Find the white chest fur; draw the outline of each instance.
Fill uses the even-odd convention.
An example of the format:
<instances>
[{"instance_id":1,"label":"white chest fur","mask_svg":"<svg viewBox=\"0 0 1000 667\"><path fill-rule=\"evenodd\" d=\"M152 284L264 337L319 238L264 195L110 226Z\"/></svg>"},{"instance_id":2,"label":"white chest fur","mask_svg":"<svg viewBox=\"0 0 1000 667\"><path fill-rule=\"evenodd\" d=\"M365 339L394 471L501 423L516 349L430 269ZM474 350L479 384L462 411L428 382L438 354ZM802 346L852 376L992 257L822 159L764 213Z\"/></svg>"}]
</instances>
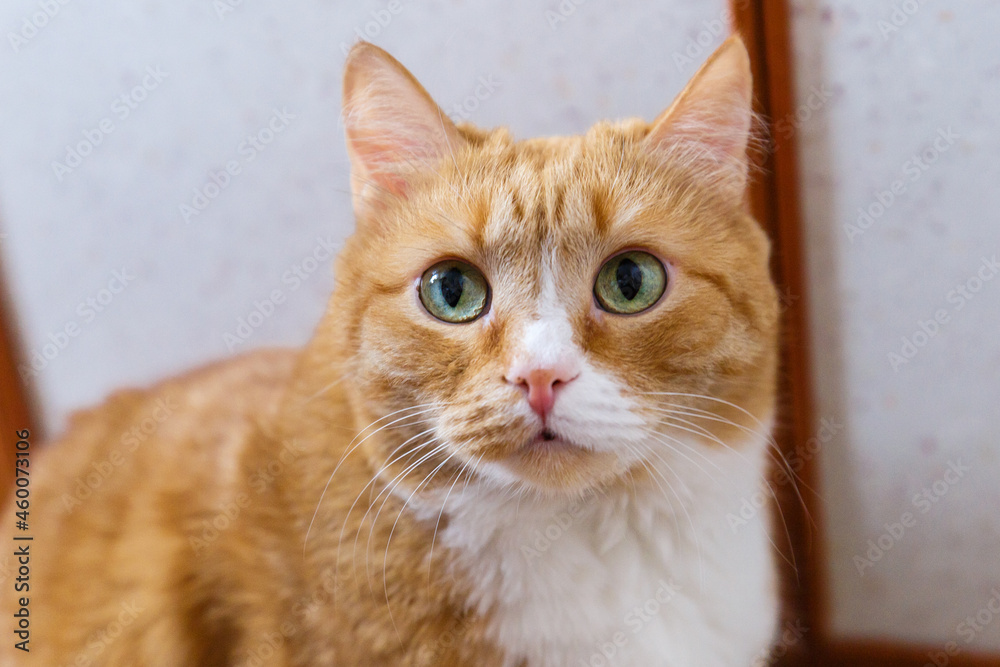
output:
<instances>
[{"instance_id":1,"label":"white chest fur","mask_svg":"<svg viewBox=\"0 0 1000 667\"><path fill-rule=\"evenodd\" d=\"M763 452L706 451L713 464L662 470L671 487L638 488L575 502L565 499L511 499L509 493L484 488L449 502L450 522L440 541L457 551L474 587L470 605L491 613L495 640L506 649L511 666L525 659L530 667L598 667L602 665L682 667L743 667L763 652L774 633L777 605L767 518L761 515L738 527L726 519L737 514L744 499L761 490Z\"/></svg>"}]
</instances>

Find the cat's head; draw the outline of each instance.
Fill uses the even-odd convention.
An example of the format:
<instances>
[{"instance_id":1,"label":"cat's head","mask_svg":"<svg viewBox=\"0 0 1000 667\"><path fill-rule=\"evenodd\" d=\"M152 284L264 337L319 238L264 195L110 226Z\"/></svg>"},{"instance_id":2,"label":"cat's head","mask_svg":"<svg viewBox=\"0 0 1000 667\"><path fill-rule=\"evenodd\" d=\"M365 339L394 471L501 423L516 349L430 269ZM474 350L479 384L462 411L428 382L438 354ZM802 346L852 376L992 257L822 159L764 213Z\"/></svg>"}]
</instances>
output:
<instances>
[{"instance_id":1,"label":"cat's head","mask_svg":"<svg viewBox=\"0 0 1000 667\"><path fill-rule=\"evenodd\" d=\"M349 393L360 427L373 422L368 432L376 463L397 471L455 470L464 463L472 476L548 492L574 492L632 480L649 463L670 458L680 447L738 447L773 408L778 303L768 272L769 242L744 207L752 117L750 68L745 47L733 37L716 52L669 108L650 124L636 120L598 124L581 136L514 141L506 131L455 126L404 67L379 48L361 42L349 54L345 78L344 115L358 228L340 255L332 310L346 353Z\"/></svg>"}]
</instances>

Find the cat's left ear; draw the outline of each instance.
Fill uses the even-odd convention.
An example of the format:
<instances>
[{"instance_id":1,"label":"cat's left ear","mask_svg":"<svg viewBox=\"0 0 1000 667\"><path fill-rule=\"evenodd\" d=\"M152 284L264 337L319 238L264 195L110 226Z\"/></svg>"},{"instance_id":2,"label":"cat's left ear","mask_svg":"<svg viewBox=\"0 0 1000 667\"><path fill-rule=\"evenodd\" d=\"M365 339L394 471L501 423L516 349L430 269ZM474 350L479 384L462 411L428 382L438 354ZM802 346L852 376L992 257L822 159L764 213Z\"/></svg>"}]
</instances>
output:
<instances>
[{"instance_id":1,"label":"cat's left ear","mask_svg":"<svg viewBox=\"0 0 1000 667\"><path fill-rule=\"evenodd\" d=\"M741 39L734 35L721 45L699 70L671 106L658 116L644 142L644 148L666 163L683 164L733 197L741 197L746 186L749 167L747 149L753 116L752 105L752 78L748 53Z\"/></svg>"},{"instance_id":2,"label":"cat's left ear","mask_svg":"<svg viewBox=\"0 0 1000 667\"><path fill-rule=\"evenodd\" d=\"M360 220L379 207L387 197L406 196L410 179L419 171L434 168L439 161L459 150L465 141L454 124L404 66L383 50L369 43L360 42L351 49L346 62L344 78L343 111L348 153L352 164L352 191L355 210Z\"/></svg>"}]
</instances>

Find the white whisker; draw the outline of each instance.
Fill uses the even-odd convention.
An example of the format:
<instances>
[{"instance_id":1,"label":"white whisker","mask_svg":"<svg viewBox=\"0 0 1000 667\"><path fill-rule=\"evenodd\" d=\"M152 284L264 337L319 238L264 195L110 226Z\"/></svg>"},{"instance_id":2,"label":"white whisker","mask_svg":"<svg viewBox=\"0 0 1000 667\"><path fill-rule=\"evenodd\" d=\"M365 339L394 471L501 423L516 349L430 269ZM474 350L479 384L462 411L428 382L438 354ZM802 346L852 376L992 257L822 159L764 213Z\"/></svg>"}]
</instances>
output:
<instances>
[{"instance_id":1,"label":"white whisker","mask_svg":"<svg viewBox=\"0 0 1000 667\"><path fill-rule=\"evenodd\" d=\"M348 445L328 479L322 491L315 510L306 532L303 545L303 556L305 556L308 542L311 531L325 496L334 477L348 456L358 447L369 438L388 426L424 413L432 411L436 408L429 408L400 418L385 426L380 427L355 444L355 440L363 433L375 424L401 412L433 405L435 403L428 403L398 410L379 419L362 429Z\"/></svg>"}]
</instances>

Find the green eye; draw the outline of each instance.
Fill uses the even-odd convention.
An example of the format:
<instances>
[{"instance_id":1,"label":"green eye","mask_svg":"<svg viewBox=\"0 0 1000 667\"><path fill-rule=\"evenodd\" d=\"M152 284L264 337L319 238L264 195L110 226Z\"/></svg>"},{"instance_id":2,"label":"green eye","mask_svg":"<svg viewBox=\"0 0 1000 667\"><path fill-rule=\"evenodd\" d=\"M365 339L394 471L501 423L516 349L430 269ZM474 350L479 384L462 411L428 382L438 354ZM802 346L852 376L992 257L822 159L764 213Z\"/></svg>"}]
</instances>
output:
<instances>
[{"instance_id":1,"label":"green eye","mask_svg":"<svg viewBox=\"0 0 1000 667\"><path fill-rule=\"evenodd\" d=\"M455 260L445 260L429 268L422 276L419 289L420 298L427 311L438 319L451 323L465 323L475 319L485 312L489 296L489 285L480 271L470 264Z\"/></svg>"},{"instance_id":2,"label":"green eye","mask_svg":"<svg viewBox=\"0 0 1000 667\"><path fill-rule=\"evenodd\" d=\"M594 293L601 307L608 312L619 314L633 314L643 311L655 304L666 289L667 281L666 271L661 262L650 253L639 251L630 251L615 256L606 262L599 272L594 288Z\"/></svg>"}]
</instances>

